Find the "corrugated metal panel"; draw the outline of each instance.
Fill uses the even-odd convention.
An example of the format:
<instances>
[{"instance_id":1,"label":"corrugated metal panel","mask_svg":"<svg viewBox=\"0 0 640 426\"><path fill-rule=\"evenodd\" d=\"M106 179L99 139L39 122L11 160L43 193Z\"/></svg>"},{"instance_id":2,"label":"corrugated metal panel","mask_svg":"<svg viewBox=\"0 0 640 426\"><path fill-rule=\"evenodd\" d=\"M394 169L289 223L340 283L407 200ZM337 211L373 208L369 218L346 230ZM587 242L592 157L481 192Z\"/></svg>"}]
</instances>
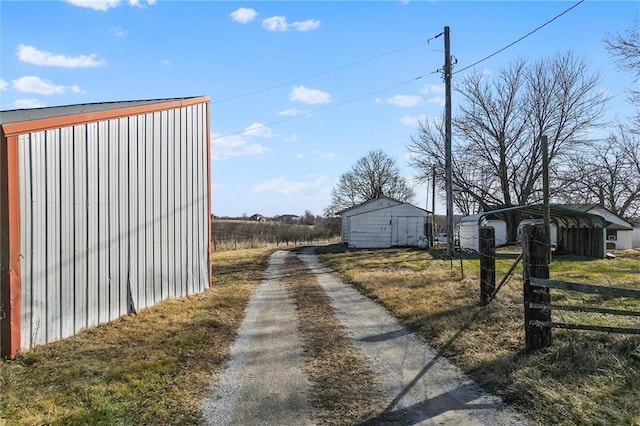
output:
<instances>
[{"instance_id":1,"label":"corrugated metal panel","mask_svg":"<svg viewBox=\"0 0 640 426\"><path fill-rule=\"evenodd\" d=\"M205 103L168 110L106 120L22 135L19 140L22 272L22 349L71 335L83 328L114 319L132 310L150 306L165 298L199 292L208 286L207 222L208 218L207 141L206 129L208 112Z\"/></svg>"}]
</instances>

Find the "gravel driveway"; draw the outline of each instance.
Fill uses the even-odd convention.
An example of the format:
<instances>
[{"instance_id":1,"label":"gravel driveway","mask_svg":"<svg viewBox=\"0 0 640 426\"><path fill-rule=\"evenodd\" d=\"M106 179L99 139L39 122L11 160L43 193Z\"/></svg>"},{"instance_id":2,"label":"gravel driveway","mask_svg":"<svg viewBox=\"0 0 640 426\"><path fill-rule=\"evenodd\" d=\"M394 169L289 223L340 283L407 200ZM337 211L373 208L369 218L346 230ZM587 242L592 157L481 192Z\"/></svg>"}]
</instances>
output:
<instances>
[{"instance_id":1,"label":"gravel driveway","mask_svg":"<svg viewBox=\"0 0 640 426\"><path fill-rule=\"evenodd\" d=\"M503 403L498 397L486 393L452 364L436 353L422 340L408 331L381 307L344 283L340 278L322 265L313 253L313 248L305 248L299 255L315 276L330 299L338 319L347 331L355 346L366 355L381 384L383 392L389 402L384 412L366 424L435 425L523 425L529 423ZM291 296L283 283L284 259L290 253L279 250L271 256L265 279L252 296L225 371L211 387L210 394L203 402L205 420L207 425L295 425L312 424L309 415L311 408L308 399L310 385L300 368L304 360L295 311Z\"/></svg>"}]
</instances>

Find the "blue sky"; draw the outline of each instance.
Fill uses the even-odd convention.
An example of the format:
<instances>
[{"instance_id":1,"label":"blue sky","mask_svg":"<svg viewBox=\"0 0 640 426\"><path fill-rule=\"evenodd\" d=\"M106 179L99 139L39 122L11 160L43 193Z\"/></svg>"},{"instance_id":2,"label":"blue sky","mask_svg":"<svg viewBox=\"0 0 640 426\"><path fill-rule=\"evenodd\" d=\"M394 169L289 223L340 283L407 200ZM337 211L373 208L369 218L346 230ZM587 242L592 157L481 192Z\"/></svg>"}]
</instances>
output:
<instances>
[{"instance_id":1,"label":"blue sky","mask_svg":"<svg viewBox=\"0 0 640 426\"><path fill-rule=\"evenodd\" d=\"M397 160L404 176L410 179L416 172L407 165L407 145L420 118L443 115L444 87L438 70L444 65L443 37L432 39L448 25L451 30L451 53L457 60L454 73L516 40L578 2L552 1L523 2L507 1L298 1L292 2L71 0L65 1L1 1L0 6L1 41L0 100L1 110L94 102L206 95L211 99L212 211L220 216L300 214L307 210L320 215L330 202L330 191L337 178L370 150L380 149ZM639 22L640 2L586 1L534 34L475 67L478 72L497 73L510 62L520 58L536 60L570 50L586 58L593 72L602 73L602 89L611 96L607 117L612 120L631 114L624 90L632 84L630 76L617 68L602 43L607 34L626 30ZM415 204L425 208L426 189L417 183ZM438 201L436 213L444 213L443 201ZM453 75L455 84L464 74Z\"/></svg>"}]
</instances>

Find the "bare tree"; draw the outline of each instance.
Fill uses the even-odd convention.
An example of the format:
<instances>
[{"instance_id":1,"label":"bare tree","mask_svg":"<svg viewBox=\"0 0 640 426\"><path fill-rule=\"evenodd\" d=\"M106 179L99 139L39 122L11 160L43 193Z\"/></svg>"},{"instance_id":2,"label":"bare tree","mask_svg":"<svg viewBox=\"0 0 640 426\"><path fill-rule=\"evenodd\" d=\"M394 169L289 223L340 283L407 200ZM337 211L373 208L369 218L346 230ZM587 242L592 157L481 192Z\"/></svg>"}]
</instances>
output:
<instances>
[{"instance_id":1,"label":"bare tree","mask_svg":"<svg viewBox=\"0 0 640 426\"><path fill-rule=\"evenodd\" d=\"M623 126L619 126L616 133L612 134L589 152L577 152L571 156L571 160L560 176L565 188L561 196L561 200L572 203L578 203L597 204L622 217L630 219L640 215L640 137L636 134L628 132Z\"/></svg>"},{"instance_id":2,"label":"bare tree","mask_svg":"<svg viewBox=\"0 0 640 426\"><path fill-rule=\"evenodd\" d=\"M640 83L640 29L639 22L636 20L635 26L623 33L609 34L605 40L606 46L609 52L614 58L620 67L628 71L632 74L634 80L635 86L628 89L630 101L636 106L636 113L634 131L640 131L640 89L638 89L638 83Z\"/></svg>"},{"instance_id":3,"label":"bare tree","mask_svg":"<svg viewBox=\"0 0 640 426\"><path fill-rule=\"evenodd\" d=\"M399 169L394 159L388 156L380 150L375 150L369 152L357 162L350 170L339 177L338 181L332 190L332 202L324 211L329 217L337 212L375 198L381 195L385 195L403 202L411 202L416 194L404 178L400 176Z\"/></svg>"},{"instance_id":4,"label":"bare tree","mask_svg":"<svg viewBox=\"0 0 640 426\"><path fill-rule=\"evenodd\" d=\"M457 114L453 119L453 183L458 195L453 199L459 209L473 200L479 210L487 211L497 207L517 206L540 201L542 197L541 188L542 163L539 139L542 134L548 135L550 167L558 167L566 156L578 147L589 146L588 133L598 126L607 98L599 89L600 75L588 73L585 61L575 57L572 53L565 53L529 64L522 60L516 61L493 78L483 73L468 74L456 88L460 98L460 106ZM419 179L430 176L432 163L437 165L440 183L444 186L443 148L442 127L436 119L421 124L418 134L412 138L408 148L412 154L412 165L419 171ZM515 226L510 225L510 237L515 237Z\"/></svg>"}]
</instances>

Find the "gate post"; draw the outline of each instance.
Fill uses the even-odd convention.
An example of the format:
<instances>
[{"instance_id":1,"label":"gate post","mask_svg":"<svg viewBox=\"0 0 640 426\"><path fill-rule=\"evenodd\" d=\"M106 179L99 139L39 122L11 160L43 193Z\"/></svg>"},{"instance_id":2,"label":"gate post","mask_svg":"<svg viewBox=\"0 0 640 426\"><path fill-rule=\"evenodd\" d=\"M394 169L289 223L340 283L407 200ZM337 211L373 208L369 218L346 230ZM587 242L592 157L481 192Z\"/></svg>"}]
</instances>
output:
<instances>
[{"instance_id":1,"label":"gate post","mask_svg":"<svg viewBox=\"0 0 640 426\"><path fill-rule=\"evenodd\" d=\"M479 232L480 275L480 297L482 305L487 305L495 290L496 269L495 268L495 229L492 227L480 227Z\"/></svg>"},{"instance_id":2,"label":"gate post","mask_svg":"<svg viewBox=\"0 0 640 426\"><path fill-rule=\"evenodd\" d=\"M550 303L550 293L548 288L534 287L530 286L530 277L549 279L549 252L550 248L543 225L525 225L523 231L523 272L524 294L525 329L526 350L530 351L551 345L551 311L547 309L530 308L529 303Z\"/></svg>"}]
</instances>

